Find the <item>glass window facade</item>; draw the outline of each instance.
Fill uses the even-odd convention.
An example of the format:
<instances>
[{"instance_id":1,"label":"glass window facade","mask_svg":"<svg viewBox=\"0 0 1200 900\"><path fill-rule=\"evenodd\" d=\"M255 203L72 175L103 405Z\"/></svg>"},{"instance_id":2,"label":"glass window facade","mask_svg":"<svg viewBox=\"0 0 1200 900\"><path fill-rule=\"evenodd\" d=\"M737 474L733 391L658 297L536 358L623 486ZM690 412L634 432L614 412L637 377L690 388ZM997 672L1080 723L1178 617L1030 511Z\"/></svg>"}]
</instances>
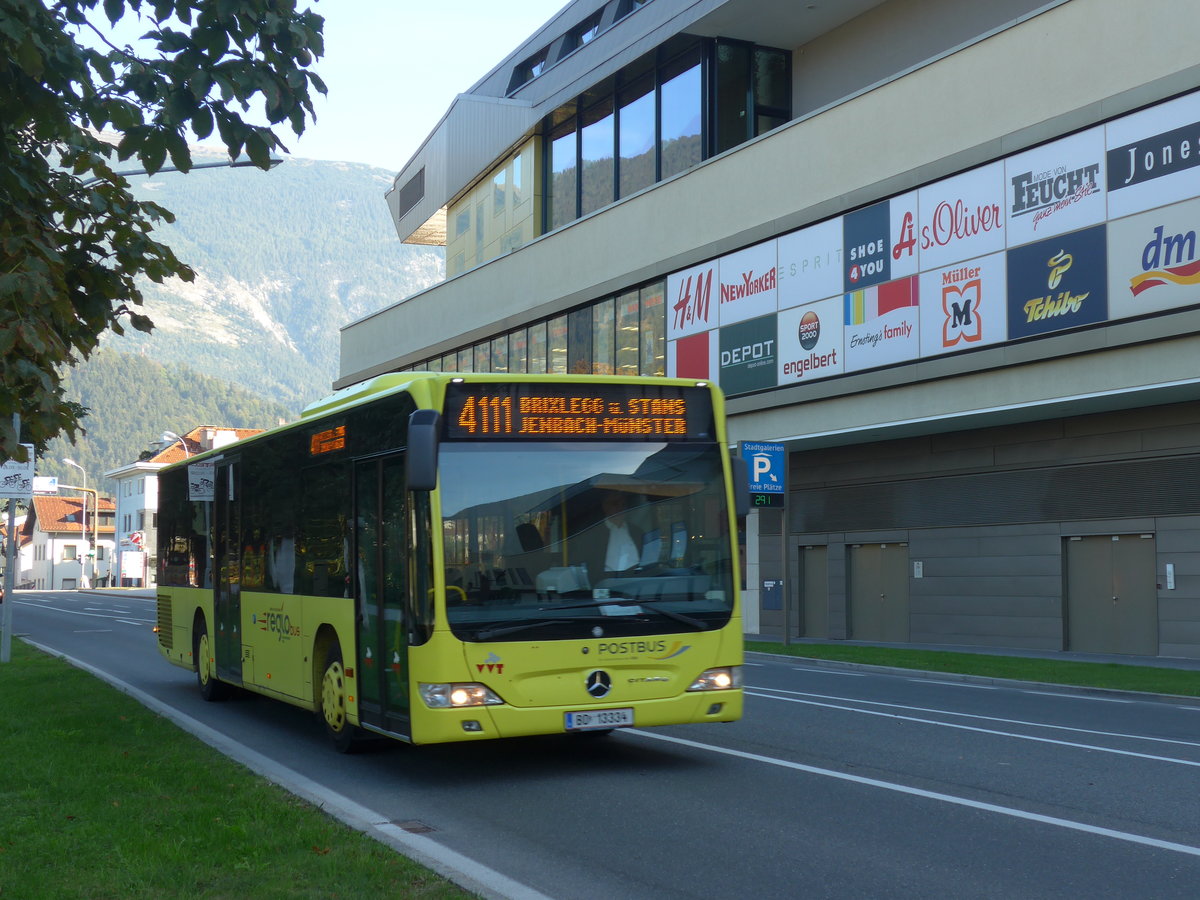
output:
<instances>
[{"instance_id":1,"label":"glass window facade","mask_svg":"<svg viewBox=\"0 0 1200 900\"><path fill-rule=\"evenodd\" d=\"M552 135L549 143L550 153L546 187L546 209L547 231L574 220L578 214L578 184L577 177L578 135L573 118L557 133Z\"/></svg>"},{"instance_id":2,"label":"glass window facade","mask_svg":"<svg viewBox=\"0 0 1200 900\"><path fill-rule=\"evenodd\" d=\"M702 81L699 51L693 54L687 54L677 60L662 73L667 76L661 86L659 134L660 178L668 178L698 164L702 159Z\"/></svg>"},{"instance_id":3,"label":"glass window facade","mask_svg":"<svg viewBox=\"0 0 1200 900\"><path fill-rule=\"evenodd\" d=\"M624 197L654 183L657 177L655 112L656 102L653 72L639 78L620 91L619 122L619 196Z\"/></svg>"},{"instance_id":4,"label":"glass window facade","mask_svg":"<svg viewBox=\"0 0 1200 900\"><path fill-rule=\"evenodd\" d=\"M664 375L666 370L666 332L665 281L655 281L642 287L604 298L548 320L542 320L447 354L411 366L410 370L568 374Z\"/></svg>"},{"instance_id":5,"label":"glass window facade","mask_svg":"<svg viewBox=\"0 0 1200 900\"><path fill-rule=\"evenodd\" d=\"M687 38L671 41L622 69L613 79L571 100L548 117L542 128L547 136L543 181L545 231L553 230L659 181L690 169L706 158L736 146L791 119L790 52L722 39Z\"/></svg>"},{"instance_id":6,"label":"glass window facade","mask_svg":"<svg viewBox=\"0 0 1200 900\"><path fill-rule=\"evenodd\" d=\"M584 114L581 135L581 214L585 215L610 204L614 201L615 167L614 153L615 143L615 120L612 97L607 97L594 105Z\"/></svg>"}]
</instances>

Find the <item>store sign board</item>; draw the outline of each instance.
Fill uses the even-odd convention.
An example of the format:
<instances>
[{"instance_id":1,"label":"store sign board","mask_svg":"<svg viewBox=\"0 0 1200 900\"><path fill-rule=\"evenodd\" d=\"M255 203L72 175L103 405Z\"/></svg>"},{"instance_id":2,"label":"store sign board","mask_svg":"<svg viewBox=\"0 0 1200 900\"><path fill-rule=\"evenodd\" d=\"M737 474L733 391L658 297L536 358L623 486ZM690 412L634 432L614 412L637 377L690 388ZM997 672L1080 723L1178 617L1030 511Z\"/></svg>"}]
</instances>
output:
<instances>
[{"instance_id":1,"label":"store sign board","mask_svg":"<svg viewBox=\"0 0 1200 900\"><path fill-rule=\"evenodd\" d=\"M779 279L778 302L781 310L837 295L843 292L842 258L844 237L842 219L839 217L783 236L778 239Z\"/></svg>"},{"instance_id":2,"label":"store sign board","mask_svg":"<svg viewBox=\"0 0 1200 900\"><path fill-rule=\"evenodd\" d=\"M920 339L918 277L911 276L844 295L845 349L845 371L852 371L911 361L919 357Z\"/></svg>"},{"instance_id":3,"label":"store sign board","mask_svg":"<svg viewBox=\"0 0 1200 900\"><path fill-rule=\"evenodd\" d=\"M717 351L717 333L715 329L688 336L668 343L668 374L674 377L679 377L710 380L716 378L718 369L716 357Z\"/></svg>"},{"instance_id":4,"label":"store sign board","mask_svg":"<svg viewBox=\"0 0 1200 900\"><path fill-rule=\"evenodd\" d=\"M667 279L667 309L668 339L673 339L717 327L718 322L718 307L716 277L718 264L715 260L671 275Z\"/></svg>"},{"instance_id":5,"label":"store sign board","mask_svg":"<svg viewBox=\"0 0 1200 900\"><path fill-rule=\"evenodd\" d=\"M1008 336L1012 339L1032 336L1103 321L1108 317L1106 262L1107 256L1105 225L1097 226L1008 251L1008 293L1009 297Z\"/></svg>"},{"instance_id":6,"label":"store sign board","mask_svg":"<svg viewBox=\"0 0 1200 900\"><path fill-rule=\"evenodd\" d=\"M1104 128L1097 127L1008 158L1005 162L1005 182L1007 194L1007 243L1012 247L1104 222L1106 213Z\"/></svg>"},{"instance_id":7,"label":"store sign board","mask_svg":"<svg viewBox=\"0 0 1200 900\"><path fill-rule=\"evenodd\" d=\"M845 372L843 298L839 296L779 312L778 318L779 342L778 384L782 385L816 380Z\"/></svg>"},{"instance_id":8,"label":"store sign board","mask_svg":"<svg viewBox=\"0 0 1200 900\"><path fill-rule=\"evenodd\" d=\"M1005 193L1003 189L1004 166L1002 162L995 162L920 189L918 193L919 219L918 242L921 266L926 268L942 266L1005 249Z\"/></svg>"},{"instance_id":9,"label":"store sign board","mask_svg":"<svg viewBox=\"0 0 1200 900\"><path fill-rule=\"evenodd\" d=\"M842 255L843 277L842 291L856 291L891 280L890 207L887 200L847 214L843 218L843 251Z\"/></svg>"},{"instance_id":10,"label":"store sign board","mask_svg":"<svg viewBox=\"0 0 1200 900\"><path fill-rule=\"evenodd\" d=\"M1109 300L1111 317L1115 319L1145 314L1200 303L1200 247L1197 242L1200 229L1200 200L1190 200L1111 223L1108 227Z\"/></svg>"},{"instance_id":11,"label":"store sign board","mask_svg":"<svg viewBox=\"0 0 1200 900\"><path fill-rule=\"evenodd\" d=\"M776 314L721 327L719 337L719 384L726 393L734 394L767 389L776 386L778 343L776 328Z\"/></svg>"},{"instance_id":12,"label":"store sign board","mask_svg":"<svg viewBox=\"0 0 1200 900\"><path fill-rule=\"evenodd\" d=\"M921 274L920 280L921 324L921 356L928 357L970 349L1007 340L1007 299L1005 253L998 253Z\"/></svg>"},{"instance_id":13,"label":"store sign board","mask_svg":"<svg viewBox=\"0 0 1200 900\"><path fill-rule=\"evenodd\" d=\"M1109 123L1106 127L1108 216L1113 219L1194 197L1200 196L1200 93L1194 93Z\"/></svg>"},{"instance_id":14,"label":"store sign board","mask_svg":"<svg viewBox=\"0 0 1200 900\"><path fill-rule=\"evenodd\" d=\"M775 312L777 308L778 266L777 241L771 240L721 258L719 266L719 322L721 326L747 320Z\"/></svg>"}]
</instances>

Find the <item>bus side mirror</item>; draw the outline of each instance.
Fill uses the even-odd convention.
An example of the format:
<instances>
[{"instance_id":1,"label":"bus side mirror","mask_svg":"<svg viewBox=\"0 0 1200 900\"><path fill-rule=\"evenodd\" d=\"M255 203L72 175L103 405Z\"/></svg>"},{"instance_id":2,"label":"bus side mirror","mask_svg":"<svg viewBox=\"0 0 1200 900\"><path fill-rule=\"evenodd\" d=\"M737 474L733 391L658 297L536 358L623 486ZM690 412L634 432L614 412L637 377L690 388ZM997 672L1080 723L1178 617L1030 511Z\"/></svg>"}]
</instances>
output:
<instances>
[{"instance_id":1,"label":"bus side mirror","mask_svg":"<svg viewBox=\"0 0 1200 900\"><path fill-rule=\"evenodd\" d=\"M407 489L411 491L432 491L437 483L440 416L437 411L425 409L418 409L409 416L408 441L408 450L406 466Z\"/></svg>"},{"instance_id":2,"label":"bus side mirror","mask_svg":"<svg viewBox=\"0 0 1200 900\"><path fill-rule=\"evenodd\" d=\"M730 457L734 492L735 512L738 517L746 517L750 510L749 471L748 461L740 455Z\"/></svg>"}]
</instances>

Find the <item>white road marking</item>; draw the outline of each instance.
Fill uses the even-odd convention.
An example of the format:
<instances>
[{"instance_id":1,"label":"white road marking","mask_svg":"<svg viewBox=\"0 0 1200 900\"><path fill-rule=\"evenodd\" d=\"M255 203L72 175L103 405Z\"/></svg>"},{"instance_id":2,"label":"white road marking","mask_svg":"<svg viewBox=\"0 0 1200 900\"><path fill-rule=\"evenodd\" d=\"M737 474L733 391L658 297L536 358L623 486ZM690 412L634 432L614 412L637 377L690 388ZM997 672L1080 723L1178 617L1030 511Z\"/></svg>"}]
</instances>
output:
<instances>
[{"instance_id":1,"label":"white road marking","mask_svg":"<svg viewBox=\"0 0 1200 900\"><path fill-rule=\"evenodd\" d=\"M865 777L807 765L790 761L646 731L632 729L627 732L638 736L766 764L923 798L1110 838L1193 856L1200 857L1200 847L1177 843L1013 808Z\"/></svg>"},{"instance_id":2,"label":"white road marking","mask_svg":"<svg viewBox=\"0 0 1200 900\"><path fill-rule=\"evenodd\" d=\"M1089 744L1080 743L955 723L843 705L761 693L747 690L748 694L768 699L841 710L861 714L933 725L941 727L1087 750L1196 767L1200 767L1200 761L1196 761L1148 754ZM927 712L1037 727L1075 731L1090 734L1181 744L1187 746L1200 746L1191 742L1145 737L1135 735L1111 734L1060 726L1003 719L937 710L932 710L868 701L849 701L860 703L923 711Z\"/></svg>"},{"instance_id":3,"label":"white road marking","mask_svg":"<svg viewBox=\"0 0 1200 900\"><path fill-rule=\"evenodd\" d=\"M1195 747L1200 747L1200 742L1165 738L1119 732L1112 732L1039 722L1006 718L997 716L968 713L949 710L907 705L889 702L850 698L807 692L788 691L772 688L747 687L747 690L764 690L771 691L775 694L788 694L822 700L830 700L937 714L973 719L1103 736ZM1200 707L1177 707L1191 709L1200 709ZM1081 699L1094 699L1089 696Z\"/></svg>"}]
</instances>

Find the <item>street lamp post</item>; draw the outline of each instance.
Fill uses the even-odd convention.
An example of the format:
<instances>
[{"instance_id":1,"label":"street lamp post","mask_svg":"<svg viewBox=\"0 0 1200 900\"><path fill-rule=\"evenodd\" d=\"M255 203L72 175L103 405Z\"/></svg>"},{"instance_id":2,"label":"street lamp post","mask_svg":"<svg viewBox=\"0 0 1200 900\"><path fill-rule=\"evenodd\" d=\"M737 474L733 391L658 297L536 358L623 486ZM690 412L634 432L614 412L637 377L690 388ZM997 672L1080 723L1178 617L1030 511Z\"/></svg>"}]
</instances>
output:
<instances>
[{"instance_id":1,"label":"street lamp post","mask_svg":"<svg viewBox=\"0 0 1200 900\"><path fill-rule=\"evenodd\" d=\"M62 458L61 463L79 469L83 477L82 520L82 531L85 544L85 555L81 565L82 575L85 587L91 587L87 572L88 564L87 560L91 547L91 541L88 534L87 521L87 507L88 493L86 472L81 465L69 458ZM97 493L96 514L97 519L99 514L98 505L98 495Z\"/></svg>"},{"instance_id":2,"label":"street lamp post","mask_svg":"<svg viewBox=\"0 0 1200 900\"><path fill-rule=\"evenodd\" d=\"M190 458L190 451L185 441L180 435L168 430L164 430L160 437L160 442L168 445L177 442L181 445L185 453L185 458Z\"/></svg>"}]
</instances>

